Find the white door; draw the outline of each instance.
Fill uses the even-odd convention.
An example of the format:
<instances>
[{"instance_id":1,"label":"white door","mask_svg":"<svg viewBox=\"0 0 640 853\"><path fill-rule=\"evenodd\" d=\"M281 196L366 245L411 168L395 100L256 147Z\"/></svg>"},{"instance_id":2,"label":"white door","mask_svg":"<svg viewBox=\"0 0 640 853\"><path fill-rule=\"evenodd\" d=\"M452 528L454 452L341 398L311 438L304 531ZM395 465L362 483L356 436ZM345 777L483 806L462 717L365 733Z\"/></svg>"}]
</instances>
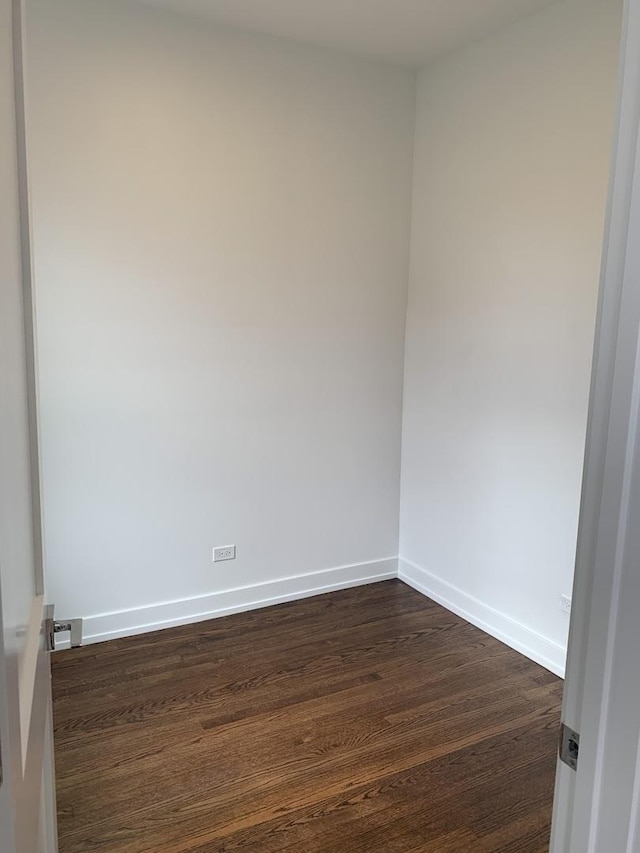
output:
<instances>
[{"instance_id":1,"label":"white door","mask_svg":"<svg viewBox=\"0 0 640 853\"><path fill-rule=\"evenodd\" d=\"M572 620L562 719L580 735L577 771L561 763L558 767L551 853L640 853L640 134L640 0L627 0L623 27L619 108L603 265L574 593L575 616Z\"/></svg>"},{"instance_id":2,"label":"white door","mask_svg":"<svg viewBox=\"0 0 640 853\"><path fill-rule=\"evenodd\" d=\"M22 96L22 10L20 0L0 0L0 603L0 746L2 753L2 781L0 785L0 850L4 853L55 853L56 845L51 713L50 665L43 632L44 591L37 440L31 274Z\"/></svg>"}]
</instances>

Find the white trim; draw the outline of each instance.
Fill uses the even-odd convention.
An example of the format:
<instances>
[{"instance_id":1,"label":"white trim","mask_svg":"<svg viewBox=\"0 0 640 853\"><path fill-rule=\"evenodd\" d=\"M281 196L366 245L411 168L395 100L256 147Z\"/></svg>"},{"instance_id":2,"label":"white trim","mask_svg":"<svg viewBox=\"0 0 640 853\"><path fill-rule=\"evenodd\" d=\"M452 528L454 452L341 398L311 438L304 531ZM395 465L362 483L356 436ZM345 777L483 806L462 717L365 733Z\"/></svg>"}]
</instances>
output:
<instances>
[{"instance_id":1,"label":"white trim","mask_svg":"<svg viewBox=\"0 0 640 853\"><path fill-rule=\"evenodd\" d=\"M83 617L83 644L89 644L146 633L160 629L190 624L354 587L398 578L408 585L515 650L562 677L564 673L566 650L552 641L413 563L402 558L394 557L319 571L313 573L284 578L260 584L235 588L200 596L155 604L116 612ZM57 650L69 648L68 638L57 641Z\"/></svg>"},{"instance_id":2,"label":"white trim","mask_svg":"<svg viewBox=\"0 0 640 853\"><path fill-rule=\"evenodd\" d=\"M31 718L34 710L37 669L41 645L40 640L44 606L44 596L35 596L32 601L29 622L26 628L26 636L18 667L20 722L20 726L22 749L22 769L25 773L31 726Z\"/></svg>"},{"instance_id":3,"label":"white trim","mask_svg":"<svg viewBox=\"0 0 640 853\"><path fill-rule=\"evenodd\" d=\"M640 320L640 254L637 236L640 214L640 0L625 0L619 83L619 102L604 247L576 566L567 673L563 706L563 721L580 732L580 766L577 774L558 764L550 853L594 853L601 850L623 850L636 843L629 837L634 803L629 799L635 784L630 781L639 768L631 745L637 743L640 724L637 697L630 696L637 683L637 616L633 613L630 627L624 605L638 602L637 563L640 549L637 534L637 496L633 492L640 480L637 452ZM616 681L618 693L611 688Z\"/></svg>"},{"instance_id":4,"label":"white trim","mask_svg":"<svg viewBox=\"0 0 640 853\"><path fill-rule=\"evenodd\" d=\"M490 606L412 562L400 557L398 576L402 581L464 619L557 675L564 677L566 649L532 629Z\"/></svg>"},{"instance_id":5,"label":"white trim","mask_svg":"<svg viewBox=\"0 0 640 853\"><path fill-rule=\"evenodd\" d=\"M640 741L636 748L636 755L633 788L633 793L631 801L631 806L627 842L626 853L633 853L639 849L640 835Z\"/></svg>"},{"instance_id":6,"label":"white trim","mask_svg":"<svg viewBox=\"0 0 640 853\"><path fill-rule=\"evenodd\" d=\"M83 617L83 643L87 644L154 631L163 628L189 624L339 590L396 578L398 561L395 557L369 562L354 564L276 580L265 583L225 590L201 596L150 605L138 608L110 613ZM68 639L57 643L57 649L69 648Z\"/></svg>"},{"instance_id":7,"label":"white trim","mask_svg":"<svg viewBox=\"0 0 640 853\"><path fill-rule=\"evenodd\" d=\"M45 744L42 780L40 819L39 853L59 853L56 799L54 740L52 705L52 695L49 687L46 699L47 703L44 738Z\"/></svg>"}]
</instances>

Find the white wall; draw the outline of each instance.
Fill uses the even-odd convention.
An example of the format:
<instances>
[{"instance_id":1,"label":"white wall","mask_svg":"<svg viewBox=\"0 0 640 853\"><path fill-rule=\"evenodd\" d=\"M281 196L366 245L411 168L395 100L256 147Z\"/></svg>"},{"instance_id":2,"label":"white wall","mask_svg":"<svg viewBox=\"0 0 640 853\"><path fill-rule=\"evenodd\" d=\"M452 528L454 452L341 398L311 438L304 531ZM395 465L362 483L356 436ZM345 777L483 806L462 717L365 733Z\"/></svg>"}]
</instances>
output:
<instances>
[{"instance_id":1,"label":"white wall","mask_svg":"<svg viewBox=\"0 0 640 853\"><path fill-rule=\"evenodd\" d=\"M569 620L559 609L560 594L571 595L592 344L613 120L621 4L615 0L562 3L419 73L414 198L404 404L401 524L401 574L419 587L561 672Z\"/></svg>"},{"instance_id":2,"label":"white wall","mask_svg":"<svg viewBox=\"0 0 640 853\"><path fill-rule=\"evenodd\" d=\"M32 185L38 309L46 547L49 589L61 616L86 616L132 609L134 613L89 621L88 635L194 615L301 588L270 581L397 556L402 372L407 279L415 85L415 74L269 39L218 30L201 22L110 0L29 0L29 53ZM394 573L394 560L303 580L307 588ZM212 565L211 548L232 543L239 549L236 562ZM155 609L153 604L205 595L197 602ZM220 591L267 583L260 591L218 595Z\"/></svg>"},{"instance_id":3,"label":"white wall","mask_svg":"<svg viewBox=\"0 0 640 853\"><path fill-rule=\"evenodd\" d=\"M245 35L115 0L29 0L32 178L38 299L46 543L49 585L60 615L88 617L87 635L106 636L395 573L398 527L403 342L407 280L410 276L405 379L400 576L547 665L562 672L568 620L559 610L559 596L571 592L594 317L614 105L621 0L568 0L425 69L419 74L410 269L409 256L415 75L266 37ZM236 562L211 565L212 546L237 544Z\"/></svg>"}]
</instances>

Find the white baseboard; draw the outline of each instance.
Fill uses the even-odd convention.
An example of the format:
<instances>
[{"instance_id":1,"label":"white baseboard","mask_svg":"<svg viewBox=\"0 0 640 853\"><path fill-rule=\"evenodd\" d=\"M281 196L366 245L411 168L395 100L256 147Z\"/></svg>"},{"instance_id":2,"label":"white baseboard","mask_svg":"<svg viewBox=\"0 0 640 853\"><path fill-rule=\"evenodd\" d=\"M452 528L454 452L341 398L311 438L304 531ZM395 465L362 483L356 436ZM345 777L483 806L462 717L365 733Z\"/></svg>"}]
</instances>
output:
<instances>
[{"instance_id":1,"label":"white baseboard","mask_svg":"<svg viewBox=\"0 0 640 853\"><path fill-rule=\"evenodd\" d=\"M566 649L519 622L504 614L406 559L400 557L398 561L398 577L405 583L487 633L561 677L565 677Z\"/></svg>"},{"instance_id":2,"label":"white baseboard","mask_svg":"<svg viewBox=\"0 0 640 853\"><path fill-rule=\"evenodd\" d=\"M83 643L88 644L145 633L164 628L194 623L357 586L397 578L497 639L558 675L564 678L566 649L538 633L404 558L386 558L380 560L344 566L253 585L231 589L200 596L83 618ZM57 649L69 648L69 640L61 638L57 643Z\"/></svg>"},{"instance_id":3,"label":"white baseboard","mask_svg":"<svg viewBox=\"0 0 640 853\"><path fill-rule=\"evenodd\" d=\"M164 628L188 624L322 594L334 591L396 578L398 574L398 558L387 558L375 561L344 566L312 573L279 579L265 583L231 589L191 598L156 604L134 609L83 617L83 645L145 633ZM57 645L57 649L69 648L69 640L61 638Z\"/></svg>"}]
</instances>

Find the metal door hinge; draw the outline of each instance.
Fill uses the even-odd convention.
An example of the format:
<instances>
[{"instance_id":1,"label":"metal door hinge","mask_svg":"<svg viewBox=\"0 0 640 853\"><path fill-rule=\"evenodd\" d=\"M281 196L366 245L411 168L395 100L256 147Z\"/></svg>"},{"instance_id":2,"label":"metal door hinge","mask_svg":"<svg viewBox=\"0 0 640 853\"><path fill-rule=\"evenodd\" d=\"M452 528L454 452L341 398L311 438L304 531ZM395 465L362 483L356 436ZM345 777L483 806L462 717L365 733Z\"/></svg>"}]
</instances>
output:
<instances>
[{"instance_id":1,"label":"metal door hinge","mask_svg":"<svg viewBox=\"0 0 640 853\"><path fill-rule=\"evenodd\" d=\"M58 633L70 632L70 644L71 648L79 648L82 644L82 619L74 619L63 621L54 620L53 615L54 609L53 605L46 606L45 619L46 645L47 651L54 651L56 646L55 638Z\"/></svg>"},{"instance_id":2,"label":"metal door hinge","mask_svg":"<svg viewBox=\"0 0 640 853\"><path fill-rule=\"evenodd\" d=\"M578 766L579 750L580 735L576 732L568 727L565 723L561 723L559 755L562 761L576 772Z\"/></svg>"}]
</instances>

